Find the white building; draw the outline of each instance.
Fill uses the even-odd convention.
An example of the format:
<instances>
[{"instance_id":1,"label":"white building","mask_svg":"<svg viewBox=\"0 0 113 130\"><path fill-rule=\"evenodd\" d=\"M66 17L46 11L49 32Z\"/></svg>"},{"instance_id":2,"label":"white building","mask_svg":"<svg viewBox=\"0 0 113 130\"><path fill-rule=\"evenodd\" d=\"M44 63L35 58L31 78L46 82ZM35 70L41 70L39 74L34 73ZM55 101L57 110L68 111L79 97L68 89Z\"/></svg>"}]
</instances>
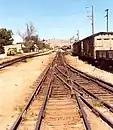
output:
<instances>
[{"instance_id":1,"label":"white building","mask_svg":"<svg viewBox=\"0 0 113 130\"><path fill-rule=\"evenodd\" d=\"M22 49L22 45L20 44L14 44L5 46L4 45L5 55L7 55L7 53L9 50L10 49L15 49L17 53L22 53L23 52Z\"/></svg>"}]
</instances>

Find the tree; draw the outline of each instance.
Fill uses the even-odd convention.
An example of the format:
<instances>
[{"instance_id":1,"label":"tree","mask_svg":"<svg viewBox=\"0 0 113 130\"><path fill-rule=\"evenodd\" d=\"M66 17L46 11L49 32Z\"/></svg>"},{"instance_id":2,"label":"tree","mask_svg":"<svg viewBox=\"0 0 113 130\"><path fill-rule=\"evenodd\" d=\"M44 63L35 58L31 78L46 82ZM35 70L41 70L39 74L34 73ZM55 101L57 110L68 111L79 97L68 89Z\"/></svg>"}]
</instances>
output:
<instances>
[{"instance_id":1,"label":"tree","mask_svg":"<svg viewBox=\"0 0 113 130\"><path fill-rule=\"evenodd\" d=\"M13 33L12 30L8 30L5 28L1 28L0 31L0 54L3 53L4 53L4 47L3 46L7 45L11 45L13 43L13 39L12 37Z\"/></svg>"},{"instance_id":2,"label":"tree","mask_svg":"<svg viewBox=\"0 0 113 130\"><path fill-rule=\"evenodd\" d=\"M32 50L33 51L36 49L34 48L42 49L43 47L43 43L44 42L40 41L39 37L36 33L36 30L33 24L34 23L28 22L30 23L26 23L26 29L24 33L20 33L20 31L18 31L19 36L23 39L23 41L25 48L26 48L31 51Z\"/></svg>"},{"instance_id":3,"label":"tree","mask_svg":"<svg viewBox=\"0 0 113 130\"><path fill-rule=\"evenodd\" d=\"M28 22L30 23L26 23L26 27L25 32L21 33L22 32L18 31L18 35L24 40L22 41L27 41L25 40L29 41L29 38L34 35L35 35L36 31L34 26L32 22ZM27 36L27 40L26 38Z\"/></svg>"},{"instance_id":4,"label":"tree","mask_svg":"<svg viewBox=\"0 0 113 130\"><path fill-rule=\"evenodd\" d=\"M29 22L30 23L26 23L26 28L24 33L20 33L20 31L18 31L18 35L23 39L23 43L26 49L27 48L30 52L32 50L33 52L35 48L34 44L36 40L35 36L36 38L36 31L34 26L33 23Z\"/></svg>"}]
</instances>

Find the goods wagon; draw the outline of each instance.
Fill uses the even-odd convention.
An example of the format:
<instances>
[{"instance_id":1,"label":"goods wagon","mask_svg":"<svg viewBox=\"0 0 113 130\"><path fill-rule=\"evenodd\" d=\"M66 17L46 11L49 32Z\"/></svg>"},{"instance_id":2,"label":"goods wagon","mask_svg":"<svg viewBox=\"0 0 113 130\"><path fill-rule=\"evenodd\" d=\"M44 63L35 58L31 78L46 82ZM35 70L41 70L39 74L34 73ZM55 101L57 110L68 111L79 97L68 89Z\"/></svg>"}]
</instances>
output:
<instances>
[{"instance_id":1,"label":"goods wagon","mask_svg":"<svg viewBox=\"0 0 113 130\"><path fill-rule=\"evenodd\" d=\"M90 62L101 63L102 61L102 63L106 62L106 64L113 64L113 32L100 32L98 33L97 33L93 35L87 37L73 44L73 52L71 52L75 55L78 55L80 59L86 60Z\"/></svg>"},{"instance_id":2,"label":"goods wagon","mask_svg":"<svg viewBox=\"0 0 113 130\"><path fill-rule=\"evenodd\" d=\"M75 42L72 47L72 55L77 56L78 54L78 57L81 52L81 46L80 42Z\"/></svg>"}]
</instances>

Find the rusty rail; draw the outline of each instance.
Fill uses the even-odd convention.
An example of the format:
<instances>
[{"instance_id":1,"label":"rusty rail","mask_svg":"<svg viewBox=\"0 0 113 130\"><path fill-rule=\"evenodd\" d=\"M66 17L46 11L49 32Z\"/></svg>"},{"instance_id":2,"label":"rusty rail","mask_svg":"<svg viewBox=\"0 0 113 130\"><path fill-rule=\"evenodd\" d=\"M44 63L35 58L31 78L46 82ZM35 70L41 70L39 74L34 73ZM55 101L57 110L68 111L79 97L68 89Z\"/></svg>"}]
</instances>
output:
<instances>
[{"instance_id":1,"label":"rusty rail","mask_svg":"<svg viewBox=\"0 0 113 130\"><path fill-rule=\"evenodd\" d=\"M63 81L63 77L62 79L60 75L59 77L59 75L55 73L55 74L66 86L70 89L70 93L71 91L72 86L68 84L64 79ZM81 96L82 94L82 93L76 89L74 90L79 93L80 93Z\"/></svg>"},{"instance_id":2,"label":"rusty rail","mask_svg":"<svg viewBox=\"0 0 113 130\"><path fill-rule=\"evenodd\" d=\"M87 130L91 130L91 128L87 119L87 115L84 109L83 108L82 104L78 96L78 94L75 95L76 99L80 112L80 114L83 119L86 129Z\"/></svg>"},{"instance_id":3,"label":"rusty rail","mask_svg":"<svg viewBox=\"0 0 113 130\"><path fill-rule=\"evenodd\" d=\"M36 94L37 96L42 86L41 84L45 81L46 77L46 75L50 69L52 65L56 58L56 56L55 56L51 64L48 64L48 65L41 74L38 79L39 79L37 86L35 90L31 96L28 102L25 107L24 107L22 111L18 116L16 120L12 126L11 126L10 130L16 130L17 129L19 125L22 120L22 118L24 114L28 109Z\"/></svg>"},{"instance_id":4,"label":"rusty rail","mask_svg":"<svg viewBox=\"0 0 113 130\"><path fill-rule=\"evenodd\" d=\"M106 116L98 110L91 105L81 96L79 96L84 103L85 103L92 111L95 115L99 114L97 115L104 121L112 128L113 128L113 122Z\"/></svg>"},{"instance_id":5,"label":"rusty rail","mask_svg":"<svg viewBox=\"0 0 113 130\"><path fill-rule=\"evenodd\" d=\"M66 64L65 61L63 54L61 52L61 56L63 64L67 73L68 77L67 77L71 84L71 95L75 94L74 93L73 88L73 83L71 79L70 74L69 72Z\"/></svg>"},{"instance_id":6,"label":"rusty rail","mask_svg":"<svg viewBox=\"0 0 113 130\"><path fill-rule=\"evenodd\" d=\"M109 104L105 102L99 98L94 94L90 92L83 87L78 83L74 81L72 82L77 85L79 87L89 95L96 99L107 108L112 112L113 112L113 106L112 106Z\"/></svg>"},{"instance_id":7,"label":"rusty rail","mask_svg":"<svg viewBox=\"0 0 113 130\"><path fill-rule=\"evenodd\" d=\"M68 68L70 69L70 68L74 69L72 70L77 73L81 76L96 83L105 89L106 89L111 92L113 92L113 89L111 88L110 87L112 86L113 86L112 84L106 83L106 82L95 77L89 75L85 73L80 71L80 70L74 68L70 65L66 63ZM113 128L113 122L106 116L102 113L87 102L88 101L84 99L83 96L79 95L80 99L90 108L95 115L97 115L105 122L112 128ZM104 105L110 109L110 106L112 110L112 108L109 104L105 103L102 101L101 101L103 104ZM87 90L88 94L90 94L94 97L97 98L96 96L91 93L89 93ZM81 86L74 81L76 84L77 85L79 85L79 87ZM111 86L109 87L108 87L106 85ZM104 85L102 84L106 84Z\"/></svg>"},{"instance_id":8,"label":"rusty rail","mask_svg":"<svg viewBox=\"0 0 113 130\"><path fill-rule=\"evenodd\" d=\"M72 71L79 74L81 76L86 79L94 82L105 89L108 90L108 91L113 93L113 85L102 80L93 76L87 74L73 67L67 63L66 63L68 68ZM66 62L66 61L65 60L65 62Z\"/></svg>"},{"instance_id":9,"label":"rusty rail","mask_svg":"<svg viewBox=\"0 0 113 130\"><path fill-rule=\"evenodd\" d=\"M104 115L99 111L89 104L88 101L86 104L86 100L81 96L78 96L82 99L82 101L83 99L87 106L88 105L93 111L94 112L98 113L100 118L106 122L109 126L113 128L113 122L110 120ZM91 96L96 99L106 107L112 112L113 112L113 108L110 104L106 103L93 94L91 93L81 86L76 82L72 80L72 82L73 82L83 90ZM79 99L76 93L76 99L78 103L78 105L79 107L81 111L83 111L82 113L84 113L84 111L85 110L81 110L82 108L81 104L82 105L80 101L79 103ZM69 77L61 71L58 67L56 67L59 72L66 77L66 76ZM62 82L64 82L65 84L69 84L62 79L60 78L58 79L62 80ZM78 93L79 92L80 94L79 90L76 89ZM85 121L84 122L86 126L86 124ZM83 118L84 121L85 120L84 118ZM80 95L82 95L81 93ZM87 129L87 126L86 127Z\"/></svg>"},{"instance_id":10,"label":"rusty rail","mask_svg":"<svg viewBox=\"0 0 113 130\"><path fill-rule=\"evenodd\" d=\"M45 55L50 53L52 52L47 52L49 53L43 53L45 54L38 53L26 55L15 58L11 60L6 61L2 63L0 63L0 69L2 69L15 63L25 60L25 59L34 57L39 56Z\"/></svg>"},{"instance_id":11,"label":"rusty rail","mask_svg":"<svg viewBox=\"0 0 113 130\"><path fill-rule=\"evenodd\" d=\"M75 95L76 99L80 112L81 115L83 119L86 130L91 130L91 128L87 119L87 116L85 111L84 110L80 100L77 93L73 94ZM62 79L59 75L55 73L55 75L68 87L71 91L71 86L66 82L64 82L66 81ZM81 96L83 94L80 92L76 89L74 90L77 92L80 93Z\"/></svg>"},{"instance_id":12,"label":"rusty rail","mask_svg":"<svg viewBox=\"0 0 113 130\"><path fill-rule=\"evenodd\" d=\"M49 71L50 67L49 65L44 71L43 74L43 76L38 83L37 87L34 92L31 96L27 104L19 115L18 117L10 129L11 130L16 130L18 127L22 119L22 117L29 107L35 95L38 94L42 86L41 85L44 80L45 80L47 72Z\"/></svg>"},{"instance_id":13,"label":"rusty rail","mask_svg":"<svg viewBox=\"0 0 113 130\"><path fill-rule=\"evenodd\" d=\"M109 104L105 102L99 98L98 97L87 90L74 80L72 80L72 82L84 91L91 96L96 99L102 104L106 107L112 112L113 112L113 106L112 106ZM68 77L65 73L63 73L56 65L56 68L63 76ZM74 86L73 89L75 89ZM80 92L79 91L79 93L80 93Z\"/></svg>"},{"instance_id":14,"label":"rusty rail","mask_svg":"<svg viewBox=\"0 0 113 130\"><path fill-rule=\"evenodd\" d=\"M38 118L36 124L35 130L39 130L41 125L42 120L44 113L45 108L47 103L48 97L50 93L50 89L53 79L52 81L52 76L51 76L47 89L45 94L43 103L39 113Z\"/></svg>"},{"instance_id":15,"label":"rusty rail","mask_svg":"<svg viewBox=\"0 0 113 130\"><path fill-rule=\"evenodd\" d=\"M0 64L0 69L2 69L13 64L21 61L25 59L24 57L19 57L21 58L18 58L8 61L4 63Z\"/></svg>"}]
</instances>

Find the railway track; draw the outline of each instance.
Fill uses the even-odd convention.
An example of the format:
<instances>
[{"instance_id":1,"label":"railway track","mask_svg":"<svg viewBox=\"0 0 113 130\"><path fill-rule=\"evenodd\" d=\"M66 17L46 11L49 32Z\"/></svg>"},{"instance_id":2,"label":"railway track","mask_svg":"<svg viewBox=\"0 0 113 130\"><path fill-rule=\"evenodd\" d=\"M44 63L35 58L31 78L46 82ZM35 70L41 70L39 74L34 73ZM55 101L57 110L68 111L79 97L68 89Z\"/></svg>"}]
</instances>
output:
<instances>
[{"instance_id":1,"label":"railway track","mask_svg":"<svg viewBox=\"0 0 113 130\"><path fill-rule=\"evenodd\" d=\"M113 94L111 86L112 86L111 84L103 82L103 81L96 79L95 78L88 75L84 73L83 73L67 64L66 62L65 65L67 67L70 74L71 75L66 74L66 69L62 67L56 67L57 71L65 77L65 79L71 77L71 82L73 82L73 84L72 85L74 90L75 90L83 96L79 96L84 103L87 104L87 105L95 114L96 115L106 122L109 126L110 125L112 129L113 127L113 103ZM108 112L109 109L112 113ZM103 113L103 111L106 114L105 116Z\"/></svg>"},{"instance_id":2,"label":"railway track","mask_svg":"<svg viewBox=\"0 0 113 130\"><path fill-rule=\"evenodd\" d=\"M24 61L28 58L32 58L38 56L45 55L50 53L52 52L47 52L49 53L38 53L30 54L18 57L8 61L4 61L3 63L0 63L0 69L2 69L6 67L14 64L18 62Z\"/></svg>"},{"instance_id":3,"label":"railway track","mask_svg":"<svg viewBox=\"0 0 113 130\"><path fill-rule=\"evenodd\" d=\"M57 54L55 59L45 72L45 75L40 82L31 99L30 100L31 102L27 103L30 105L26 108L28 109L24 109L23 113L20 113L21 117L20 115L17 120L15 122L10 129L11 130L17 130L15 129L21 130L25 129L29 130L34 129L38 130L39 129L58 129L75 129L75 128L79 130L79 129L84 130L84 125L82 119L80 118L77 106L77 102L76 102L75 98L71 98L71 91L70 86L68 86L61 81L59 77L55 71L54 67L58 58L58 56Z\"/></svg>"},{"instance_id":4,"label":"railway track","mask_svg":"<svg viewBox=\"0 0 113 130\"><path fill-rule=\"evenodd\" d=\"M108 84L104 85L103 86L104 82L97 81L93 78L89 77L81 72L81 73L68 65L65 61L65 59L61 52L58 52L52 63L46 68L37 84L37 87L35 91L31 97L29 101L19 116L10 129L11 130L17 130L15 129L22 130L33 130L31 129L40 130L38 129L45 130L64 130L62 129L69 130L75 130L73 129L80 130L93 130L98 129L98 130L102 129L109 130L113 128L112 115L108 110L104 115L101 111L99 107L95 107L92 101L96 100L98 102L103 105L100 107L105 110L107 109L113 112L112 105L113 93L109 90L113 89ZM97 120L97 122L93 120L94 119ZM91 115L93 118L90 118ZM97 125L98 123L98 126L94 126Z\"/></svg>"}]
</instances>

